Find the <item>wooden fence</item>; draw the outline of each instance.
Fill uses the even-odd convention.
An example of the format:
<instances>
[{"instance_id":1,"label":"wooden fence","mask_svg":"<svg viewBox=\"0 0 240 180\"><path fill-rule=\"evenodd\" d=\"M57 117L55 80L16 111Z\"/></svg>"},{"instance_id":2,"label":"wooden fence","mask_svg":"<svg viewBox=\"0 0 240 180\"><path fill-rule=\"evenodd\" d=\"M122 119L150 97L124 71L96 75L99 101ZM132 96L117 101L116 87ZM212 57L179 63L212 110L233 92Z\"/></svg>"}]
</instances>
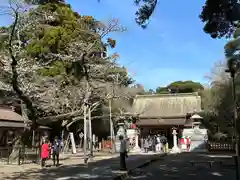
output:
<instances>
[{"instance_id":1,"label":"wooden fence","mask_svg":"<svg viewBox=\"0 0 240 180\"><path fill-rule=\"evenodd\" d=\"M231 141L209 141L208 144L208 151L211 152L235 152L235 144Z\"/></svg>"},{"instance_id":2,"label":"wooden fence","mask_svg":"<svg viewBox=\"0 0 240 180\"><path fill-rule=\"evenodd\" d=\"M10 147L0 147L0 164L19 164L17 165L28 163L36 163L40 162L40 147L38 146L29 148L21 146L17 147L14 148L14 149Z\"/></svg>"}]
</instances>

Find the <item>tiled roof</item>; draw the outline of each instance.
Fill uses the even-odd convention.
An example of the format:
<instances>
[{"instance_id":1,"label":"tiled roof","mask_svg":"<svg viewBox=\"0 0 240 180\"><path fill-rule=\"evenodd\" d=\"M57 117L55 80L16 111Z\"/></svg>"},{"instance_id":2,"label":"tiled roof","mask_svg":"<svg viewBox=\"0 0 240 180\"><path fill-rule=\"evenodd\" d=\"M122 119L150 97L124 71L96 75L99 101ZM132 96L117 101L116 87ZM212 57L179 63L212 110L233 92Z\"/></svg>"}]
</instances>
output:
<instances>
[{"instance_id":1,"label":"tiled roof","mask_svg":"<svg viewBox=\"0 0 240 180\"><path fill-rule=\"evenodd\" d=\"M133 104L132 113L137 114L139 114L140 118L149 118L180 117L185 117L187 113L198 112L202 111L201 110L201 97L195 93L187 93L183 94L168 94L146 95L139 95L135 97Z\"/></svg>"}]
</instances>

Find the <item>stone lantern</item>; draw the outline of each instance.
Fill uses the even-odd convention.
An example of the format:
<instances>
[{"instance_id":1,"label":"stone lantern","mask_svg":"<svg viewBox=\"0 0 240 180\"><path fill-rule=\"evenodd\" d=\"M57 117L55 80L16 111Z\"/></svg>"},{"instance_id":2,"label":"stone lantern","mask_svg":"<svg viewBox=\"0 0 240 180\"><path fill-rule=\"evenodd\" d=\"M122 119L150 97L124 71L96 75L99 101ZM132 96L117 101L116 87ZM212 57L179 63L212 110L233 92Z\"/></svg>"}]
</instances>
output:
<instances>
[{"instance_id":1,"label":"stone lantern","mask_svg":"<svg viewBox=\"0 0 240 180\"><path fill-rule=\"evenodd\" d=\"M181 151L179 147L178 148L177 139L177 133L176 128L174 128L172 129L173 139L173 147L171 151L171 153L175 153L173 154L177 153L180 153Z\"/></svg>"},{"instance_id":2,"label":"stone lantern","mask_svg":"<svg viewBox=\"0 0 240 180\"><path fill-rule=\"evenodd\" d=\"M135 135L135 145L133 149L133 152L141 152L141 148L139 146L139 133L138 129L134 129Z\"/></svg>"},{"instance_id":3,"label":"stone lantern","mask_svg":"<svg viewBox=\"0 0 240 180\"><path fill-rule=\"evenodd\" d=\"M122 121L121 121L117 124L118 128L116 136L115 144L116 148L115 146L116 150L116 152L119 152L120 150L120 145L119 136L124 136L122 137L126 138L126 132L125 123Z\"/></svg>"},{"instance_id":4,"label":"stone lantern","mask_svg":"<svg viewBox=\"0 0 240 180\"><path fill-rule=\"evenodd\" d=\"M200 115L196 114L195 114L191 116L192 123L192 127L194 128L198 128L198 130L201 124L201 120L203 119Z\"/></svg>"},{"instance_id":5,"label":"stone lantern","mask_svg":"<svg viewBox=\"0 0 240 180\"><path fill-rule=\"evenodd\" d=\"M190 151L197 152L206 152L208 151L207 147L207 143L206 139L208 139L207 129L203 127L200 128L201 122L203 118L199 115L195 113L191 117L192 123L192 127L191 134L189 134L191 137L191 142Z\"/></svg>"}]
</instances>

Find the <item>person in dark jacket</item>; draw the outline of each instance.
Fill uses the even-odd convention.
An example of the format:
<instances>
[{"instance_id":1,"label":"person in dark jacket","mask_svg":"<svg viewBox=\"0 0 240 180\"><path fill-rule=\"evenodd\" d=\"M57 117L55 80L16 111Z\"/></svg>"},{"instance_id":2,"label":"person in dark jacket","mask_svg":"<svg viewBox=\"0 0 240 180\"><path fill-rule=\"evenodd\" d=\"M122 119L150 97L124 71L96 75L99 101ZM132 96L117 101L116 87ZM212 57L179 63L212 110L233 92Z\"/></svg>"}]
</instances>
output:
<instances>
[{"instance_id":1,"label":"person in dark jacket","mask_svg":"<svg viewBox=\"0 0 240 180\"><path fill-rule=\"evenodd\" d=\"M52 151L53 163L54 167L55 165L58 166L59 164L59 155L61 147L61 142L58 138L57 136L56 136L52 144ZM56 162L57 160L57 164Z\"/></svg>"},{"instance_id":2,"label":"person in dark jacket","mask_svg":"<svg viewBox=\"0 0 240 180\"><path fill-rule=\"evenodd\" d=\"M156 152L156 143L157 145L156 140L156 135L155 135L151 138L153 139L152 150L154 152Z\"/></svg>"},{"instance_id":3,"label":"person in dark jacket","mask_svg":"<svg viewBox=\"0 0 240 180\"><path fill-rule=\"evenodd\" d=\"M152 137L150 136L148 137L149 151L152 151L153 141Z\"/></svg>"},{"instance_id":4,"label":"person in dark jacket","mask_svg":"<svg viewBox=\"0 0 240 180\"><path fill-rule=\"evenodd\" d=\"M120 170L122 171L126 171L127 169L126 165L127 149L127 143L123 136L119 136L120 144Z\"/></svg>"}]
</instances>

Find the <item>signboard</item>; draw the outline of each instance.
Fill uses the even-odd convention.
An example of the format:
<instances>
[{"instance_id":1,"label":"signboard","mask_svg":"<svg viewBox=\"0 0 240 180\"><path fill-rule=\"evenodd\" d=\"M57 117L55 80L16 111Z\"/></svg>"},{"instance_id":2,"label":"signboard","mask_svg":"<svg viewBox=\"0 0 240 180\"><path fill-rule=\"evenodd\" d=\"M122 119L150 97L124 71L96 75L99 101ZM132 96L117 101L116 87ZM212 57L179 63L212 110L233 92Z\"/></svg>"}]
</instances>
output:
<instances>
[{"instance_id":1,"label":"signboard","mask_svg":"<svg viewBox=\"0 0 240 180\"><path fill-rule=\"evenodd\" d=\"M76 154L76 146L74 138L74 136L73 132L70 132L69 134L72 146L72 150L73 154Z\"/></svg>"}]
</instances>

